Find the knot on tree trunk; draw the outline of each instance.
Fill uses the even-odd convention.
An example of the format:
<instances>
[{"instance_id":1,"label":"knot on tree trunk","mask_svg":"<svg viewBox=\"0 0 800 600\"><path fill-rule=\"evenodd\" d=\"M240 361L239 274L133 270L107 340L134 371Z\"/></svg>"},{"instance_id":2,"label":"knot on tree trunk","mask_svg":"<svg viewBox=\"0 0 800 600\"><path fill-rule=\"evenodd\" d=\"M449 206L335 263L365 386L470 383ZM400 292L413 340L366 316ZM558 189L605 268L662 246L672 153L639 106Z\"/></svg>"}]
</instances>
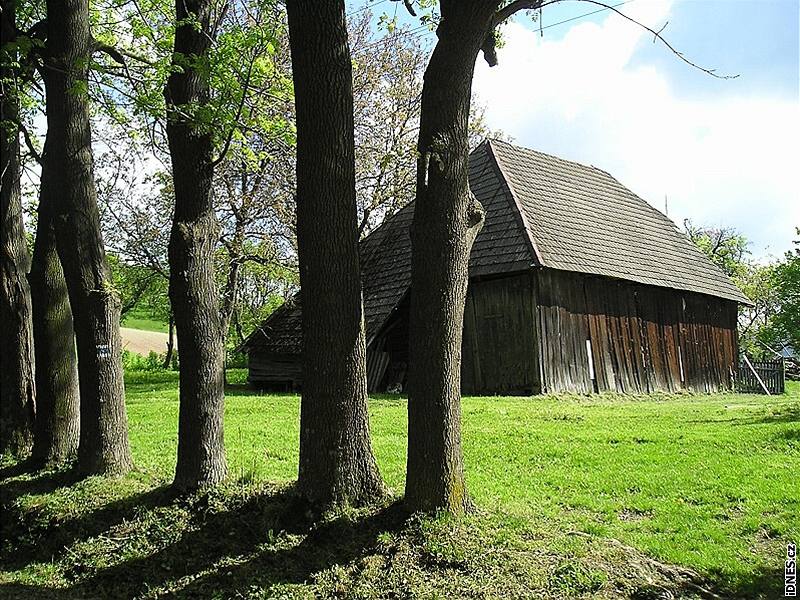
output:
<instances>
[{"instance_id":1,"label":"knot on tree trunk","mask_svg":"<svg viewBox=\"0 0 800 600\"><path fill-rule=\"evenodd\" d=\"M470 229L476 229L476 233L482 226L485 219L485 209L471 191L469 192L470 200L467 210L467 224Z\"/></svg>"},{"instance_id":2,"label":"knot on tree trunk","mask_svg":"<svg viewBox=\"0 0 800 600\"><path fill-rule=\"evenodd\" d=\"M435 164L440 172L444 172L447 166L453 164L453 157L457 157L459 153L458 149L459 147L458 140L447 132L439 132L434 134L427 144L421 145L420 149L426 169Z\"/></svg>"},{"instance_id":3,"label":"knot on tree trunk","mask_svg":"<svg viewBox=\"0 0 800 600\"><path fill-rule=\"evenodd\" d=\"M498 59L496 49L497 43L497 39L495 31L491 30L487 34L481 47L485 61L491 67L498 65Z\"/></svg>"},{"instance_id":4,"label":"knot on tree trunk","mask_svg":"<svg viewBox=\"0 0 800 600\"><path fill-rule=\"evenodd\" d=\"M117 290L110 281L104 278L101 282L102 287L88 290L88 299L95 302L99 305L109 304L113 307L121 306L120 296Z\"/></svg>"}]
</instances>

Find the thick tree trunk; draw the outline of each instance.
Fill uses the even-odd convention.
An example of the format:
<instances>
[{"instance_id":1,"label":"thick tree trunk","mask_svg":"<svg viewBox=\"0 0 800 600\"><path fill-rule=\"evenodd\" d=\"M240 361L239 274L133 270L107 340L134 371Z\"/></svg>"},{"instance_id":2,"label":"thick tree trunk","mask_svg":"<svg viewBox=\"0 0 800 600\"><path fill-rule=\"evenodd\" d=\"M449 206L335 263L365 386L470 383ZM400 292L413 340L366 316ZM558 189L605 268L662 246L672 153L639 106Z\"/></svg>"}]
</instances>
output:
<instances>
[{"instance_id":1,"label":"thick tree trunk","mask_svg":"<svg viewBox=\"0 0 800 600\"><path fill-rule=\"evenodd\" d=\"M32 458L38 463L46 465L56 465L72 460L77 456L80 430L79 386L72 315L65 278L57 251L51 212L54 192L51 170L45 163L42 167L40 182L40 195L37 226L30 277L33 309L33 325L36 365L37 410Z\"/></svg>"},{"instance_id":2,"label":"thick tree trunk","mask_svg":"<svg viewBox=\"0 0 800 600\"><path fill-rule=\"evenodd\" d=\"M300 457L298 491L307 501L318 506L365 503L385 493L371 448L367 407L364 324L359 264L355 188L353 110L351 66L343 1L317 3L312 0L292 0L287 3L296 108L297 138L297 232L301 282L304 374L301 407Z\"/></svg>"},{"instance_id":3,"label":"thick tree trunk","mask_svg":"<svg viewBox=\"0 0 800 600\"><path fill-rule=\"evenodd\" d=\"M89 9L86 0L47 0L48 30L45 65L43 71L46 92L48 131L42 167L49 169L57 199L53 206L53 219L59 256L64 270L74 319L78 356L81 416L78 467L82 474L120 474L128 471L132 465L128 436L121 357L120 316L120 300L113 288L101 234L94 179L89 116L88 70L92 47L89 25Z\"/></svg>"},{"instance_id":4,"label":"thick tree trunk","mask_svg":"<svg viewBox=\"0 0 800 600\"><path fill-rule=\"evenodd\" d=\"M481 1L443 2L441 6L443 19L437 30L438 41L425 72L422 99L415 211L412 230L412 281L411 288L408 456L405 500L410 509L427 511L444 510L457 514L465 511L469 504L465 481L461 444L460 374L463 316L468 280L468 263L472 244L483 222L484 211L468 188L468 121L474 64L498 3Z\"/></svg>"},{"instance_id":5,"label":"thick tree trunk","mask_svg":"<svg viewBox=\"0 0 800 600\"><path fill-rule=\"evenodd\" d=\"M215 282L213 252L218 239L218 225L212 204L211 189L213 174L211 133L207 124L194 122L186 116L188 104L203 105L208 101L208 81L203 68L188 60L206 62L211 42L209 20L213 3L209 0L177 0L176 18L179 25L176 30L173 61L182 67L170 75L165 92L167 104L167 132L171 157L175 196L175 212L169 245L170 281L169 293L180 346L180 404L178 457L174 486L182 491L217 484L227 473L223 434L224 396L224 345L218 289Z\"/></svg>"},{"instance_id":6,"label":"thick tree trunk","mask_svg":"<svg viewBox=\"0 0 800 600\"><path fill-rule=\"evenodd\" d=\"M0 80L2 84L2 97L0 101L0 165L2 176L0 191L0 324L0 419L0 454L8 453L17 457L23 457L31 450L35 409L35 387L31 297L27 276L29 259L22 216L20 185L20 168L17 94L13 84L16 74L11 64L13 51L1 54ZM15 13L15 0L3 0L0 18L3 44L13 44L16 36Z\"/></svg>"}]
</instances>

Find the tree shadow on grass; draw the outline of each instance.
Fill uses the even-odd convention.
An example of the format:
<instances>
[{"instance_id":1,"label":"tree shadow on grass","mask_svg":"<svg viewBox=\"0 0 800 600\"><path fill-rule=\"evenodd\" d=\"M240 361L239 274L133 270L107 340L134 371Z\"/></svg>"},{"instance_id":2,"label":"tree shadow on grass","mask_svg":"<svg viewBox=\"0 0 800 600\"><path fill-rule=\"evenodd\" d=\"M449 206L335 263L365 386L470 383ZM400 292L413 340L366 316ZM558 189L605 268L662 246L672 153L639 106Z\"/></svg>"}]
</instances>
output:
<instances>
[{"instance_id":1,"label":"tree shadow on grass","mask_svg":"<svg viewBox=\"0 0 800 600\"><path fill-rule=\"evenodd\" d=\"M25 460L0 471L0 504L5 510L12 505L23 495L51 493L60 488L69 486L79 480L77 473L70 468L55 470L43 470L37 473L38 469L35 463L29 460ZM13 479L26 474L32 474L32 477L24 479Z\"/></svg>"},{"instance_id":2,"label":"tree shadow on grass","mask_svg":"<svg viewBox=\"0 0 800 600\"><path fill-rule=\"evenodd\" d=\"M740 426L745 425L768 424L795 423L800 423L800 404L795 405L783 406L776 410L767 412L760 414L746 413L738 415L732 415L726 418L712 419L697 419L685 421L691 424L711 424Z\"/></svg>"},{"instance_id":3,"label":"tree shadow on grass","mask_svg":"<svg viewBox=\"0 0 800 600\"><path fill-rule=\"evenodd\" d=\"M633 600L662 600L666 598L692 598L712 600L718 600L722 598L733 600L770 600L783 597L784 588L783 571L777 568L762 567L754 570L745 577L735 582L730 581L728 574L717 571L712 571L709 577L704 577L701 581L688 579L670 581L669 590L665 588L664 581L653 583L644 583L631 590L629 597ZM665 590L672 593L665 596Z\"/></svg>"},{"instance_id":4,"label":"tree shadow on grass","mask_svg":"<svg viewBox=\"0 0 800 600\"><path fill-rule=\"evenodd\" d=\"M37 469L37 464L31 458L27 458L1 468L0 469L0 483L7 479L20 476L21 475L35 472Z\"/></svg>"},{"instance_id":5,"label":"tree shadow on grass","mask_svg":"<svg viewBox=\"0 0 800 600\"><path fill-rule=\"evenodd\" d=\"M791 441L800 442L800 429L789 429L781 432L776 435L776 438L787 441Z\"/></svg>"},{"instance_id":6,"label":"tree shadow on grass","mask_svg":"<svg viewBox=\"0 0 800 600\"><path fill-rule=\"evenodd\" d=\"M4 542L14 548L13 553L0 555L0 568L16 570L35 562L57 560L75 543L98 535L127 519L132 518L137 512L168 503L175 495L166 485L140 493L127 496L111 502L73 518L54 523L49 517L43 517L40 521L30 514L26 514L13 504L7 504L4 497L2 506L3 516L0 528ZM78 479L72 472L56 474L57 487L67 486ZM25 489L14 488L16 493L42 493L55 490L42 483Z\"/></svg>"},{"instance_id":7,"label":"tree shadow on grass","mask_svg":"<svg viewBox=\"0 0 800 600\"><path fill-rule=\"evenodd\" d=\"M718 591L723 597L736 599L749 600L781 598L784 596L784 575L782 563L775 567L763 565L755 568L736 582L728 580L727 574L716 572L711 573L712 580L720 582Z\"/></svg>"},{"instance_id":8,"label":"tree shadow on grass","mask_svg":"<svg viewBox=\"0 0 800 600\"><path fill-rule=\"evenodd\" d=\"M252 496L233 508L217 512L211 507L205 510L201 502L192 506L192 522L178 538L150 554L123 561L107 568L98 568L89 560L70 560L64 575L76 583L67 589L15 584L0 585L0 596L12 598L135 598L157 588L168 591L171 597L191 598L206 597L226 589L226 596L234 594L234 590L246 590L255 585L267 587L273 584L305 582L316 572L337 564L346 564L363 556L373 548L381 532L401 528L407 516L399 502L354 518L343 516L313 526L290 490ZM108 513L117 515L102 522L120 521L128 506L142 505L140 495L108 507Z\"/></svg>"},{"instance_id":9,"label":"tree shadow on grass","mask_svg":"<svg viewBox=\"0 0 800 600\"><path fill-rule=\"evenodd\" d=\"M800 423L800 403L795 405L783 406L778 409L762 415L754 415L749 418L737 420L734 424L741 425L749 424L790 423Z\"/></svg>"},{"instance_id":10,"label":"tree shadow on grass","mask_svg":"<svg viewBox=\"0 0 800 600\"><path fill-rule=\"evenodd\" d=\"M215 590L228 589L232 594L243 593L250 587L266 589L273 585L289 583L301 584L310 580L314 574L337 565L345 565L356 562L374 551L380 534L387 532L397 532L404 526L408 513L399 501L376 512L357 519L341 517L314 528L297 544L282 547L275 543L256 548L243 561L204 573L174 594L175 598L194 598L211 596Z\"/></svg>"},{"instance_id":11,"label":"tree shadow on grass","mask_svg":"<svg viewBox=\"0 0 800 600\"><path fill-rule=\"evenodd\" d=\"M246 597L252 594L289 593L295 584L313 583L315 575L339 565L349 571L365 569L370 555L384 552L379 541L383 532L399 533L406 525L408 515L400 503L324 520L315 525L296 503L291 490L284 488L274 492L228 498L222 510L214 494L175 499L173 506L188 508L190 517L178 531L159 521L160 513L136 517L148 522L148 527L118 529L107 532L110 538L132 537L120 557L102 550L100 562L92 552L71 554L57 565L72 584L65 588L52 588L41 585L10 584L0 585L0 597L58 600L93 598L130 598L153 595L177 598ZM630 597L642 600L670 597L747 598L751 599L781 597L783 581L782 572L776 567L763 566L732 580L728 573L710 573L710 580L720 584L714 591L719 595L699 593L694 581L680 581L655 573L656 579L638 577L633 586L626 586ZM319 588L301 590L308 595L325 590L331 582L328 571ZM383 588L382 578L372 580L378 595ZM627 566L613 565L626 578ZM448 579L440 579L440 585L448 585ZM500 572L504 578L513 570ZM674 595L663 595L666 589Z\"/></svg>"}]
</instances>

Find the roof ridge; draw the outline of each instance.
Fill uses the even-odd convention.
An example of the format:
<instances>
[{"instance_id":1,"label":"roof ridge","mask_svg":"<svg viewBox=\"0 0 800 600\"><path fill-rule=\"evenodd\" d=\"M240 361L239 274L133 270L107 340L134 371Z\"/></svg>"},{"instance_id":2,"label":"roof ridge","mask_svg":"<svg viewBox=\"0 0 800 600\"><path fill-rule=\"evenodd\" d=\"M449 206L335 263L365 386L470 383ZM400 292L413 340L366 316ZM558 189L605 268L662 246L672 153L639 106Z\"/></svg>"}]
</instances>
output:
<instances>
[{"instance_id":1,"label":"roof ridge","mask_svg":"<svg viewBox=\"0 0 800 600\"><path fill-rule=\"evenodd\" d=\"M543 266L619 277L647 284L688 290L748 303L748 299L730 278L684 235L675 222L602 168L587 165L500 140L489 138L488 145L524 223L526 231ZM667 259L673 263L672 268L650 259L649 252L660 260Z\"/></svg>"},{"instance_id":2,"label":"roof ridge","mask_svg":"<svg viewBox=\"0 0 800 600\"><path fill-rule=\"evenodd\" d=\"M565 158L557 155L530 148L526 146L518 145L500 138L486 138L486 142L497 143L507 146L517 150L521 150L551 159L565 163L575 165L584 169L596 169L602 171L602 169L590 164L585 164L572 159Z\"/></svg>"},{"instance_id":3,"label":"roof ridge","mask_svg":"<svg viewBox=\"0 0 800 600\"><path fill-rule=\"evenodd\" d=\"M524 211L521 206L517 195L510 179L504 169L500 158L495 151L493 145L497 141L487 137L485 141L489 155L496 166L501 180L508 191L508 196L510 196L512 207L521 224L532 255L532 258L542 266L546 266L541 253L532 234L531 228ZM510 145L506 142L501 142Z\"/></svg>"}]
</instances>

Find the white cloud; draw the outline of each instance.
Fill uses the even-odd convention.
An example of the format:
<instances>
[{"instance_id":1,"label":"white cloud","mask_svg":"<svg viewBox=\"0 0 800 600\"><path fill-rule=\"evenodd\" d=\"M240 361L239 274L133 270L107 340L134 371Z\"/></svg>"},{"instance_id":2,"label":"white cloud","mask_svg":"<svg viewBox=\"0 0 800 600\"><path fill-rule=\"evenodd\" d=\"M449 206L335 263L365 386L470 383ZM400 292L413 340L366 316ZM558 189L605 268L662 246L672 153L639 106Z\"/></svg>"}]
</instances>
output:
<instances>
[{"instance_id":1,"label":"white cloud","mask_svg":"<svg viewBox=\"0 0 800 600\"><path fill-rule=\"evenodd\" d=\"M631 60L641 42L650 43L653 36L613 14L598 23L578 23L562 39L552 40L513 22L504 30L505 46L499 50L500 65L491 69L482 62L477 63L474 88L480 100L487 105L488 124L514 137L519 144L603 168L662 211L665 194L669 200L669 216L679 223L687 217L703 224L735 226L752 239L756 255L787 250L800 217L800 104L766 94L699 99L681 97L664 75L650 65L631 66ZM629 14L656 29L663 23L670 9L670 2L645 2L630 5Z\"/></svg>"}]
</instances>

